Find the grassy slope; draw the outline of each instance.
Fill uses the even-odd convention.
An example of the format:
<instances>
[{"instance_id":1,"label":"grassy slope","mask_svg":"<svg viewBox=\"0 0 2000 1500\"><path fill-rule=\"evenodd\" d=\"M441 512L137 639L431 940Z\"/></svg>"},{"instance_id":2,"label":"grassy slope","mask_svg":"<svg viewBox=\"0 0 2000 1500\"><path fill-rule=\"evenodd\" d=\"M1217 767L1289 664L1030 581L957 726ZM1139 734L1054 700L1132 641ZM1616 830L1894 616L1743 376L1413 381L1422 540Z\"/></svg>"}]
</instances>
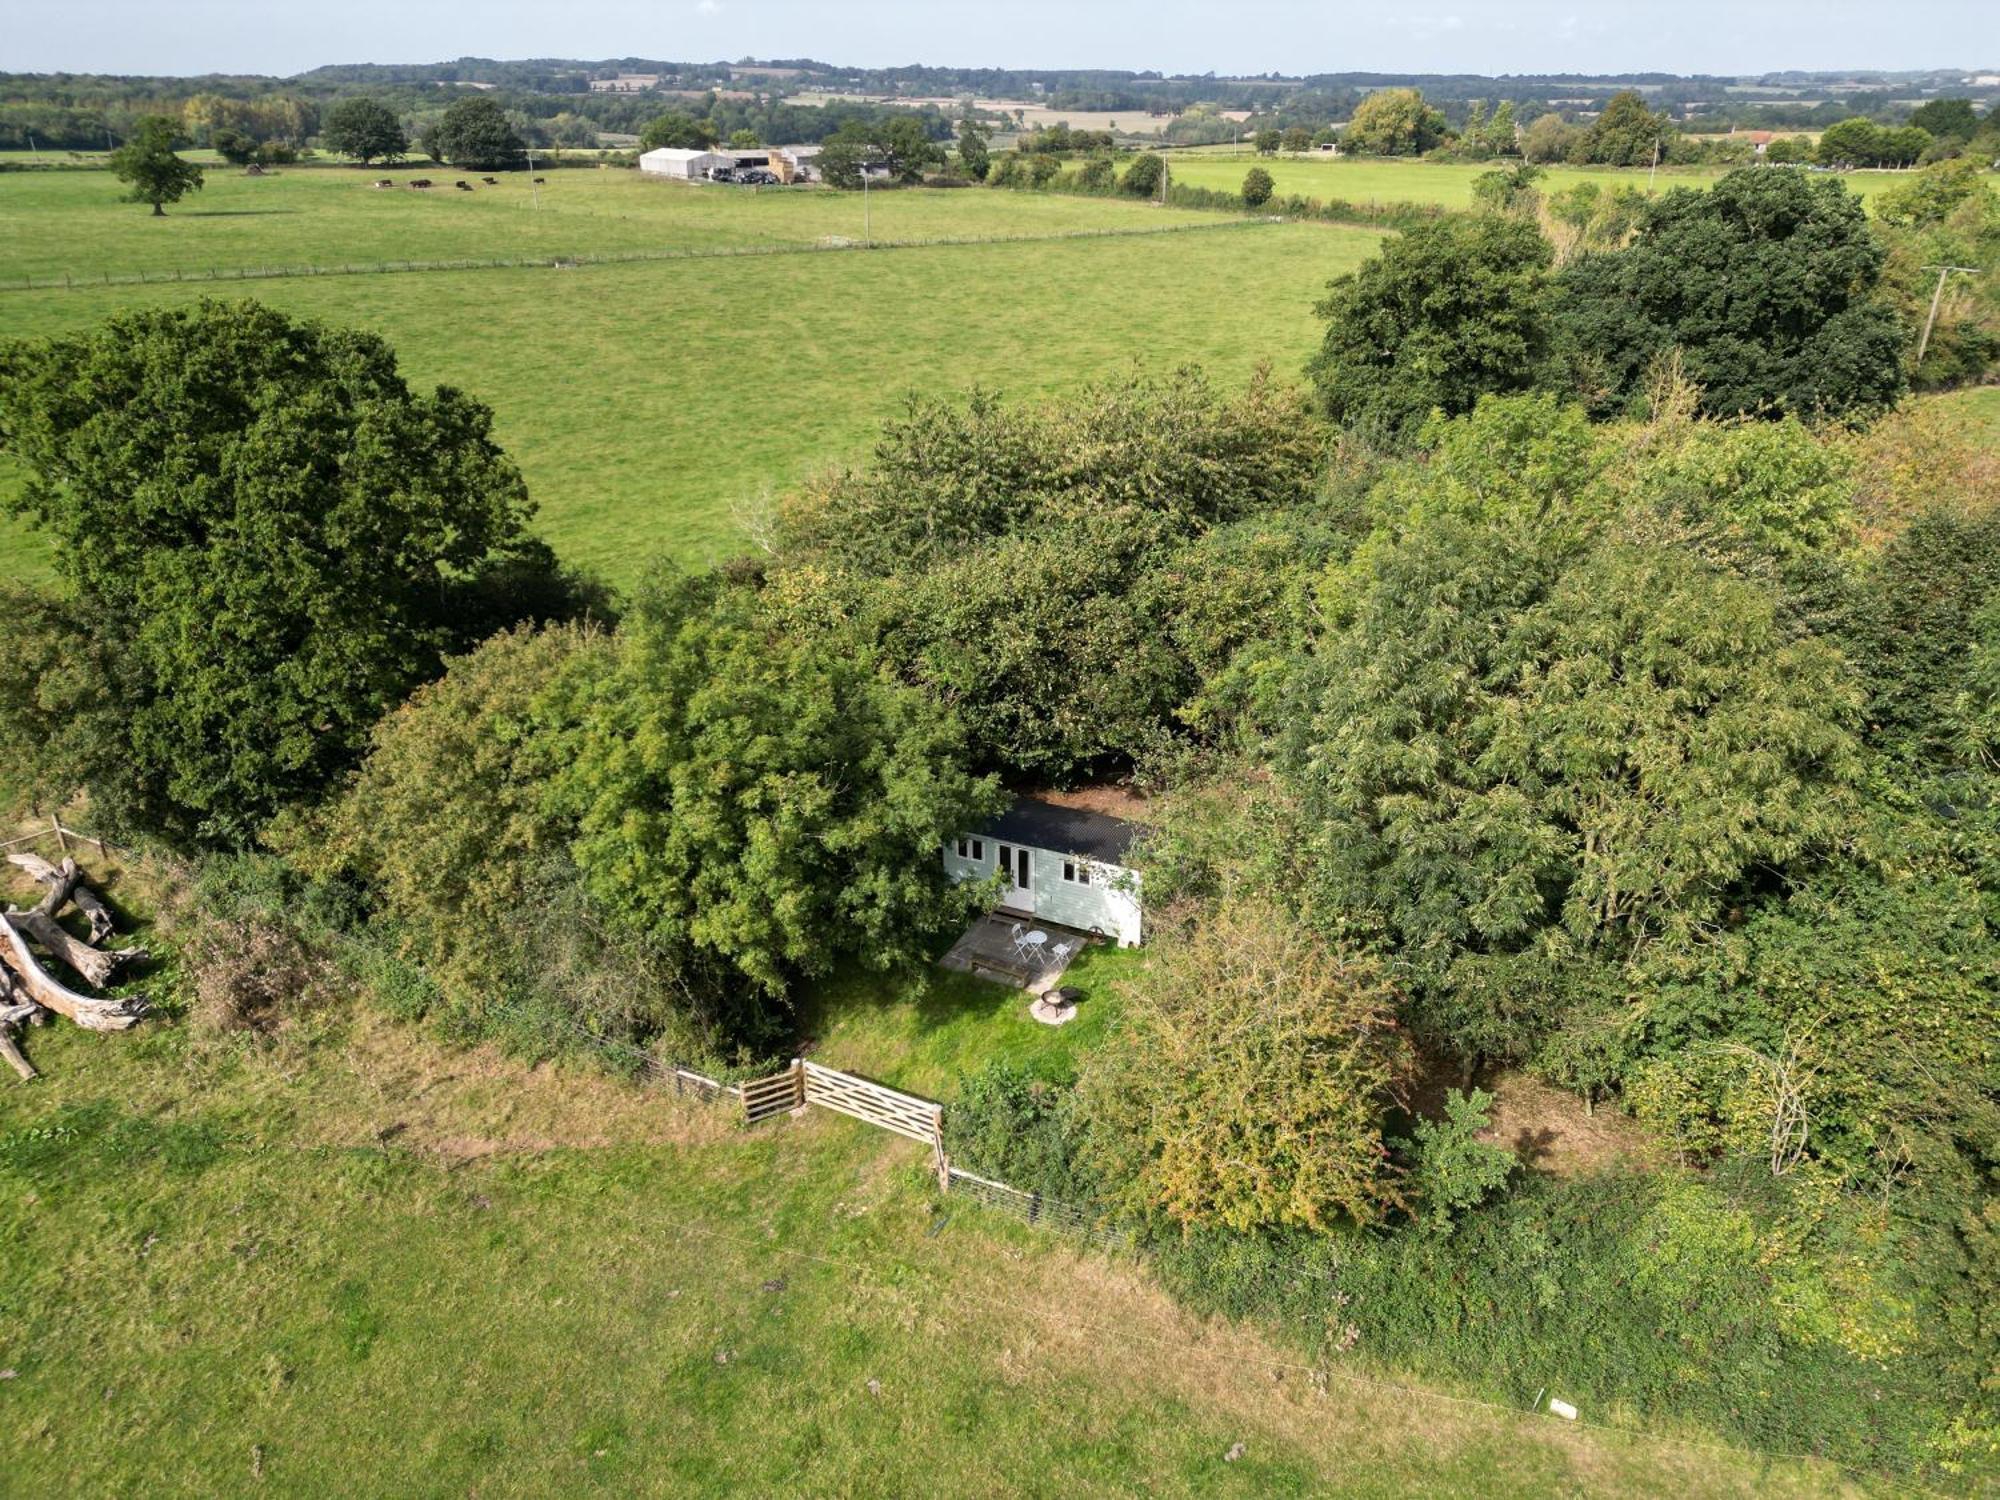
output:
<instances>
[{"instance_id":1,"label":"grassy slope","mask_svg":"<svg viewBox=\"0 0 2000 1500\"><path fill-rule=\"evenodd\" d=\"M1156 369L1196 359L1221 379L1240 380L1263 358L1287 375L1298 368L1316 335L1310 307L1326 280L1363 260L1378 240L1372 232L1325 226L1251 225L1153 237L793 256L745 261L271 280L225 290L293 311L375 329L391 339L414 383L455 382L495 406L498 439L522 466L541 509L540 527L562 553L627 584L659 553L699 566L736 545L731 506L828 463L860 458L905 390L955 390L976 381L1013 393L1061 390L1142 359ZM159 286L0 294L0 337L78 330L122 306L168 304L202 295L198 287ZM31 531L0 527L0 569L38 574L48 554ZM1023 194L960 194L948 204L1060 203ZM119 231L144 235L154 226L135 218ZM0 485L19 483L0 466Z\"/></svg>"},{"instance_id":2,"label":"grassy slope","mask_svg":"<svg viewBox=\"0 0 2000 1500\"><path fill-rule=\"evenodd\" d=\"M954 1200L940 1225L913 1144L822 1114L740 1132L713 1113L549 1066L528 1070L486 1051L449 1051L366 1014L272 1047L196 1043L169 1021L109 1039L58 1027L30 1039L47 1079L0 1093L0 1344L10 1483L22 1493L688 1494L1282 1494L1833 1493L1827 1470L1600 1432L1335 1378L1327 1393L1251 1333L1187 1321L1132 1267L1085 1255Z\"/></svg>"},{"instance_id":3,"label":"grassy slope","mask_svg":"<svg viewBox=\"0 0 2000 1500\"><path fill-rule=\"evenodd\" d=\"M2000 385L1989 385L1946 393L1933 398L1943 407L1961 418L1972 433L1978 436L1989 446L2000 449Z\"/></svg>"}]
</instances>

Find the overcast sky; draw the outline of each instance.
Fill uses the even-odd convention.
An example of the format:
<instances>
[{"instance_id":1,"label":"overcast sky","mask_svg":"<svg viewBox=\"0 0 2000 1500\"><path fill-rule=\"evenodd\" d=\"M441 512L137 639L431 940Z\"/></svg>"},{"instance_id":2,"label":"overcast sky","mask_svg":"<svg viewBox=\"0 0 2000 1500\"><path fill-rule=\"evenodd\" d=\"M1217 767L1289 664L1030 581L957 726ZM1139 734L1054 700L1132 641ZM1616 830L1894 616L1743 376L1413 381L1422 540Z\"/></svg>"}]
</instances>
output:
<instances>
[{"instance_id":1,"label":"overcast sky","mask_svg":"<svg viewBox=\"0 0 2000 1500\"><path fill-rule=\"evenodd\" d=\"M291 73L334 62L428 62L464 56L589 58L635 56L687 61L804 56L845 64L1127 68L1196 73L1390 71L1486 73L1667 71L1735 74L1785 69L2000 67L2000 0L1422 0L1408 9L1392 0L1144 0L850 0L587 0L578 6L528 0L348 0L305 5L274 0L64 0L43 4L4 0L0 70L180 74L219 72Z\"/></svg>"}]
</instances>

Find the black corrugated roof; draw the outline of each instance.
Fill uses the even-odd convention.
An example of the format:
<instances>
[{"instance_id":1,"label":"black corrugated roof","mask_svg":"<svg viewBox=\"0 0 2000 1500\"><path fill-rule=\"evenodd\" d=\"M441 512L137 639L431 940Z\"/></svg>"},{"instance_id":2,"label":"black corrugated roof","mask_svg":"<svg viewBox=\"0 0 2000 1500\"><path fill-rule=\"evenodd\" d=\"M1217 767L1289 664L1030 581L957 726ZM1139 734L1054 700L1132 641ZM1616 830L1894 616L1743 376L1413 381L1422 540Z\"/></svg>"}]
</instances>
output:
<instances>
[{"instance_id":1,"label":"black corrugated roof","mask_svg":"<svg viewBox=\"0 0 2000 1500\"><path fill-rule=\"evenodd\" d=\"M1126 852L1141 831L1138 825L1110 815L1066 807L1031 797L1023 797L980 832L987 837L1063 854L1080 855L1122 865Z\"/></svg>"}]
</instances>

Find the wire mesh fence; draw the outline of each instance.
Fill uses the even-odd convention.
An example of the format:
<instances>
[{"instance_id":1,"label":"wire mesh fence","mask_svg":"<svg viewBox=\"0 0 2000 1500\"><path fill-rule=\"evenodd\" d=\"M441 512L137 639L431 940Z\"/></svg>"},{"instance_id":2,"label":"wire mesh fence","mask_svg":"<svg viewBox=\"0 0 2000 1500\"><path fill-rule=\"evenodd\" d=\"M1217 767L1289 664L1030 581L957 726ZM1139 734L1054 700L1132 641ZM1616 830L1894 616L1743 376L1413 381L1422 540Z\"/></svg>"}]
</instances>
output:
<instances>
[{"instance_id":1,"label":"wire mesh fence","mask_svg":"<svg viewBox=\"0 0 2000 1500\"><path fill-rule=\"evenodd\" d=\"M1023 1222L1071 1237L1107 1250L1129 1250L1135 1247L1134 1235L1085 1208L984 1178L952 1165L946 1173L947 1192L964 1195Z\"/></svg>"}]
</instances>

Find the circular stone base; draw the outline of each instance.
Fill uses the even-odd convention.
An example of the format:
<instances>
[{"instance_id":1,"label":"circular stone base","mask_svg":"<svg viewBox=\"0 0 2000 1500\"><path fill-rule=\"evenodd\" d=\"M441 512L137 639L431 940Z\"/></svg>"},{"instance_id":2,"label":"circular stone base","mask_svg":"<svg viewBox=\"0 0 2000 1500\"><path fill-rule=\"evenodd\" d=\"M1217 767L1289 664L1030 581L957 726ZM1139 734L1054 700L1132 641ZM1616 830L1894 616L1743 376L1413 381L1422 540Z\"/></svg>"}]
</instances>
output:
<instances>
[{"instance_id":1,"label":"circular stone base","mask_svg":"<svg viewBox=\"0 0 2000 1500\"><path fill-rule=\"evenodd\" d=\"M1029 1009L1033 1019L1046 1025L1057 1026L1065 1024L1076 1016L1077 1009L1074 1004L1059 1004L1046 997L1035 999Z\"/></svg>"}]
</instances>

